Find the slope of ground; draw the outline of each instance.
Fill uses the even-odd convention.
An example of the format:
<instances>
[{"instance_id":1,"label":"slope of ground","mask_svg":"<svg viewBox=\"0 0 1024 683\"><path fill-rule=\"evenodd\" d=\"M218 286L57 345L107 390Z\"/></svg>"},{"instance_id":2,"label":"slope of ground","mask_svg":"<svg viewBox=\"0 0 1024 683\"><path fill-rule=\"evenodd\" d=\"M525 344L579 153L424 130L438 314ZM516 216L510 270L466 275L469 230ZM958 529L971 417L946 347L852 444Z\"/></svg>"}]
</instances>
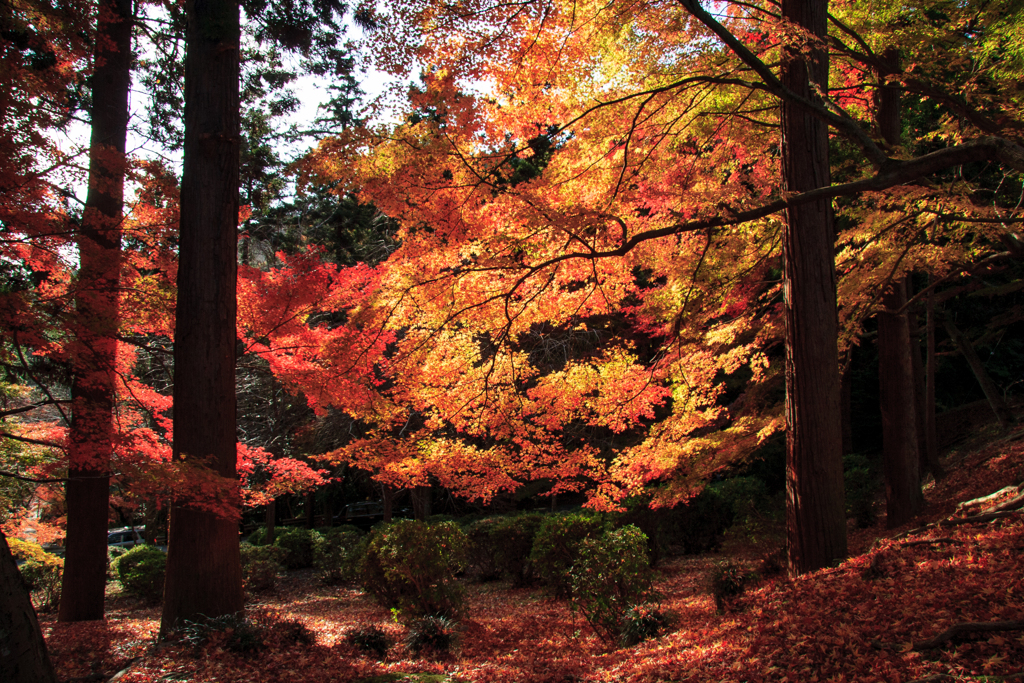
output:
<instances>
[{"instance_id":1,"label":"slope of ground","mask_svg":"<svg viewBox=\"0 0 1024 683\"><path fill-rule=\"evenodd\" d=\"M107 622L57 624L44 614L43 627L60 679L81 681L234 683L264 681L346 682L389 673L441 674L454 681L581 683L585 682L726 681L975 681L1024 680L1024 514L1018 510L963 523L957 522L1014 495L1012 491L957 512L957 504L1024 482L1024 430L960 448L947 457L950 476L926 487L927 511L910 527L886 531L884 524L852 534L851 547L857 554L838 566L794 579L778 578L763 581L718 613L707 591L707 575L723 557L683 558L664 565L658 584L664 608L675 615L669 633L631 648L615 649L600 641L566 605L532 590L513 590L503 583L468 585L469 606L456 653L444 658L413 657L399 642L380 663L344 642L346 629L378 624L400 642L405 629L356 588L323 588L308 571L291 573L276 596L261 597L249 607L266 621L297 619L315 633L315 643L296 642L282 625L267 631L265 648L240 654L227 650L223 633L201 647L155 641L160 612L114 597ZM964 624L986 624L987 630L949 631Z\"/></svg>"}]
</instances>

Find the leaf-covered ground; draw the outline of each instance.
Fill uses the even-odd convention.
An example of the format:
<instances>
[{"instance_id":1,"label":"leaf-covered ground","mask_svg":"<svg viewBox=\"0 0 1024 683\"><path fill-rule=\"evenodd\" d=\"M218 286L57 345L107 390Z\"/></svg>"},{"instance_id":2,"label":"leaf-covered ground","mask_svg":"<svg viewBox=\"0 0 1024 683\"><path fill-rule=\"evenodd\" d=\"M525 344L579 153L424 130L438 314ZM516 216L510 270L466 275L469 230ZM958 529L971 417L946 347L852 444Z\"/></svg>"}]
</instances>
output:
<instances>
[{"instance_id":1,"label":"leaf-covered ground","mask_svg":"<svg viewBox=\"0 0 1024 683\"><path fill-rule=\"evenodd\" d=\"M658 586L675 620L669 633L630 649L612 649L602 642L563 604L531 589L512 590L504 583L468 584L469 607L456 654L444 659L414 658L398 643L382 663L348 645L342 637L347 628L379 624L400 642L404 629L357 589L321 587L310 572L292 572L275 596L257 598L250 607L267 615L300 620L316 634L314 644L297 644L272 631L262 651L234 655L216 639L201 648L155 640L160 612L112 595L108 621L57 625L50 614L41 619L60 680L185 681L226 683L263 681L344 682L396 672L443 674L450 680L479 682L690 681L819 681L1010 680L1024 677L1024 629L963 634L934 648L921 647L956 624L1024 621L1024 513L1017 511L991 521L932 527L897 539L912 528L885 530L883 518L877 527L851 533L851 558L838 567L800 577L767 579L719 613L707 591L707 574L722 557L681 558L664 564ZM950 477L925 489L929 508L914 526L974 513L999 501L956 512L957 504L1024 482L1024 438L1002 440L949 455Z\"/></svg>"}]
</instances>

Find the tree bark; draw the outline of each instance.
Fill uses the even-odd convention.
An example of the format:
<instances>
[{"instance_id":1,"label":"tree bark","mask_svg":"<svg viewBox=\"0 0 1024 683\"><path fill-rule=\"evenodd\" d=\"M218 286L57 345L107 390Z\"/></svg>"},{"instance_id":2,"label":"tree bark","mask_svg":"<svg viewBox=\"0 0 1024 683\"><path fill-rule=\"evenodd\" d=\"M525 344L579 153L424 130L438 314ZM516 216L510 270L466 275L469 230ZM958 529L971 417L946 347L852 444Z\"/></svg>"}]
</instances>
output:
<instances>
[{"instance_id":1,"label":"tree bark","mask_svg":"<svg viewBox=\"0 0 1024 683\"><path fill-rule=\"evenodd\" d=\"M934 419L929 422L928 413L928 385L926 377L925 363L922 361L920 343L921 331L916 313L907 310L907 317L911 341L911 360L914 380L915 410L919 459L919 474L923 477L926 472L930 472L936 481L941 480L946 475L934 446L936 440L934 431L929 434L929 429L934 430ZM908 300L913 294L909 279L906 294Z\"/></svg>"},{"instance_id":2,"label":"tree bark","mask_svg":"<svg viewBox=\"0 0 1024 683\"><path fill-rule=\"evenodd\" d=\"M115 387L116 336L118 327L121 254L121 230L131 57L132 0L108 0L100 4L97 24L88 192L78 240L80 267L75 301L78 318L78 340L72 380L72 419L69 436L69 470L66 488L67 520L65 566L58 620L64 622L103 619L106 581L109 492L109 471L114 430L113 415Z\"/></svg>"},{"instance_id":3,"label":"tree bark","mask_svg":"<svg viewBox=\"0 0 1024 683\"><path fill-rule=\"evenodd\" d=\"M969 340L955 325L949 316L945 316L943 321L946 330L964 356L983 391L999 422L1000 426L1005 429L1015 422L1015 418L1004 400L998 388L991 379Z\"/></svg>"},{"instance_id":4,"label":"tree bark","mask_svg":"<svg viewBox=\"0 0 1024 683\"><path fill-rule=\"evenodd\" d=\"M840 380L841 402L842 455L845 456L853 453L852 398L852 372L849 366L842 372Z\"/></svg>"},{"instance_id":5,"label":"tree bark","mask_svg":"<svg viewBox=\"0 0 1024 683\"><path fill-rule=\"evenodd\" d=\"M0 679L8 683L56 683L57 679L52 666L29 593L24 584L3 532L0 530Z\"/></svg>"},{"instance_id":6,"label":"tree bark","mask_svg":"<svg viewBox=\"0 0 1024 683\"><path fill-rule=\"evenodd\" d=\"M185 72L185 135L181 203L178 290L175 330L174 436L173 457L206 463L232 489L237 489L235 376L237 239L239 163L239 6L236 0L188 0ZM183 620L237 613L243 606L238 520L189 506L188 501L178 501L172 506L162 625L165 634ZM236 491L226 503L236 509L239 504Z\"/></svg>"},{"instance_id":7,"label":"tree bark","mask_svg":"<svg viewBox=\"0 0 1024 683\"><path fill-rule=\"evenodd\" d=\"M272 545L276 537L276 499L271 501L266 505L265 518L266 535L264 543L267 545Z\"/></svg>"},{"instance_id":8,"label":"tree bark","mask_svg":"<svg viewBox=\"0 0 1024 683\"><path fill-rule=\"evenodd\" d=\"M845 507L843 484L841 419L837 340L838 328L834 258L834 219L830 200L822 200L787 209L784 241L785 277L787 458L787 524L790 573L794 575L824 567L847 554ZM794 193L830 186L827 125L790 101L782 102L782 154L785 191ZM782 81L786 87L806 98L819 99L812 84L827 92L828 53L816 47L807 53L792 45L783 52ZM782 16L823 40L826 34L827 0L782 0Z\"/></svg>"},{"instance_id":9,"label":"tree bark","mask_svg":"<svg viewBox=\"0 0 1024 683\"><path fill-rule=\"evenodd\" d=\"M393 503L395 496L395 492L393 487L387 484L383 484L382 487L383 511L383 523L391 523L393 516Z\"/></svg>"},{"instance_id":10,"label":"tree bark","mask_svg":"<svg viewBox=\"0 0 1024 683\"><path fill-rule=\"evenodd\" d=\"M432 486L417 486L412 489L411 496L414 518L420 521L425 521L431 514L431 510Z\"/></svg>"},{"instance_id":11,"label":"tree bark","mask_svg":"<svg viewBox=\"0 0 1024 683\"><path fill-rule=\"evenodd\" d=\"M883 437L883 466L886 489L887 527L894 528L903 525L919 513L923 505L920 481L913 368L911 358L909 325L906 315L895 313L907 302L903 281L892 284L882 300L884 309L878 312L878 336L880 401Z\"/></svg>"},{"instance_id":12,"label":"tree bark","mask_svg":"<svg viewBox=\"0 0 1024 683\"><path fill-rule=\"evenodd\" d=\"M935 386L936 364L935 313L933 296L930 288L926 300L926 336L925 391L926 455L929 462L934 462L937 466L939 471L944 475L938 453L938 448L936 420ZM929 288L931 285L931 277L929 276ZM935 473L936 479L940 476Z\"/></svg>"}]
</instances>

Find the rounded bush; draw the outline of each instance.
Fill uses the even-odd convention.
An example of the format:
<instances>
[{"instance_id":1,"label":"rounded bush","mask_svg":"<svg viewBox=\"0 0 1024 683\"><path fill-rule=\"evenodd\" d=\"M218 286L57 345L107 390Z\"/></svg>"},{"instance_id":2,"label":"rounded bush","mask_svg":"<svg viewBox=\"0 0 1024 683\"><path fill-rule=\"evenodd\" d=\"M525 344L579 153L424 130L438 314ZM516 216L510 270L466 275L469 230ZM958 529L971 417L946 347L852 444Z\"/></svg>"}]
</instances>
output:
<instances>
[{"instance_id":1,"label":"rounded bush","mask_svg":"<svg viewBox=\"0 0 1024 683\"><path fill-rule=\"evenodd\" d=\"M375 529L371 534L361 566L363 587L385 607L398 610L406 618L425 616L457 616L462 608L464 600L462 591L454 576L465 568L468 541L464 533L452 522L433 524L411 520L399 520Z\"/></svg>"},{"instance_id":2,"label":"rounded bush","mask_svg":"<svg viewBox=\"0 0 1024 683\"><path fill-rule=\"evenodd\" d=\"M468 548L467 565L468 571L477 581L492 581L501 577L501 571L497 558L500 542L496 532L501 523L501 518L494 517L477 520L471 523L464 529L469 542Z\"/></svg>"},{"instance_id":3,"label":"rounded bush","mask_svg":"<svg viewBox=\"0 0 1024 683\"><path fill-rule=\"evenodd\" d=\"M28 589L42 595L39 606L40 612L56 608L60 598L64 560L58 556L47 552L37 543L10 538L8 544L14 557L25 562L19 568L22 579Z\"/></svg>"},{"instance_id":4,"label":"rounded bush","mask_svg":"<svg viewBox=\"0 0 1024 683\"><path fill-rule=\"evenodd\" d=\"M656 637L664 633L670 624L669 616L653 606L648 604L633 606L626 612L621 629L620 644L624 647L630 647L651 638Z\"/></svg>"},{"instance_id":5,"label":"rounded bush","mask_svg":"<svg viewBox=\"0 0 1024 683\"><path fill-rule=\"evenodd\" d=\"M255 546L267 545L267 530L265 526L259 526L247 537L245 542Z\"/></svg>"},{"instance_id":6,"label":"rounded bush","mask_svg":"<svg viewBox=\"0 0 1024 683\"><path fill-rule=\"evenodd\" d=\"M501 518L492 530L495 547L495 560L498 570L516 586L531 584L536 577L531 555L536 536L546 516L538 513L527 513Z\"/></svg>"},{"instance_id":7,"label":"rounded bush","mask_svg":"<svg viewBox=\"0 0 1024 683\"><path fill-rule=\"evenodd\" d=\"M321 536L317 531L303 528L291 528L280 531L273 544L288 551L283 561L285 566L289 570L309 568L313 566L314 545Z\"/></svg>"},{"instance_id":8,"label":"rounded bush","mask_svg":"<svg viewBox=\"0 0 1024 683\"><path fill-rule=\"evenodd\" d=\"M166 564L166 554L154 546L146 545L137 545L115 560L118 578L124 590L128 594L145 600L149 602L158 602L162 599Z\"/></svg>"},{"instance_id":9,"label":"rounded bush","mask_svg":"<svg viewBox=\"0 0 1024 683\"><path fill-rule=\"evenodd\" d=\"M319 580L328 585L334 585L358 579L362 555L365 550L364 534L353 526L325 530L315 541L313 547L313 565L318 571Z\"/></svg>"},{"instance_id":10,"label":"rounded bush","mask_svg":"<svg viewBox=\"0 0 1024 683\"><path fill-rule=\"evenodd\" d=\"M599 635L609 643L623 639L627 614L632 608L652 601L656 596L653 590L653 575L647 554L647 538L636 526L627 526L581 540L578 549L578 557L569 572L571 583L573 609L580 611Z\"/></svg>"},{"instance_id":11,"label":"rounded bush","mask_svg":"<svg viewBox=\"0 0 1024 683\"><path fill-rule=\"evenodd\" d=\"M530 559L540 580L552 589L556 597L567 598L571 593L571 581L569 570L577 559L579 546L584 539L601 533L603 526L601 518L590 514L575 513L571 514L546 517L539 528L535 537L530 555Z\"/></svg>"},{"instance_id":12,"label":"rounded bush","mask_svg":"<svg viewBox=\"0 0 1024 683\"><path fill-rule=\"evenodd\" d=\"M253 593L267 592L276 589L278 575L284 570L282 563L287 553L285 549L274 546L257 546L244 542L240 544L240 549L243 583L246 590Z\"/></svg>"}]
</instances>

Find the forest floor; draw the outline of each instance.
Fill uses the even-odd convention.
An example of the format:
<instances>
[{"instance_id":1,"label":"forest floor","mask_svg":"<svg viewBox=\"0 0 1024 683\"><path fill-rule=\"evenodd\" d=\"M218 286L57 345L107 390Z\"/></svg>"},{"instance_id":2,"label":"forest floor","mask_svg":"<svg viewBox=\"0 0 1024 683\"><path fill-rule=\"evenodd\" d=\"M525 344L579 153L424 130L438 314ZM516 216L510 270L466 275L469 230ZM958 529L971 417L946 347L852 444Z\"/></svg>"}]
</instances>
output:
<instances>
[{"instance_id":1,"label":"forest floor","mask_svg":"<svg viewBox=\"0 0 1024 683\"><path fill-rule=\"evenodd\" d=\"M617 649L601 641L565 602L553 600L539 590L515 589L502 582L467 584L468 607L455 653L444 657L415 657L400 644L405 630L358 588L320 586L311 571L290 572L275 595L258 597L247 607L270 624L281 618L301 621L316 635L313 644L289 642L285 628L272 629L262 650L237 654L226 648L224 633L200 647L156 641L160 610L111 594L107 621L58 625L51 614L40 618L60 681L116 681L120 683L190 681L206 683L394 681L539 682L772 681L1024 681L1024 512L1017 510L992 519L955 523L999 501L988 502L957 512L957 504L1024 483L1024 427L1006 435L989 432L945 455L949 477L925 487L927 510L911 525L889 531L883 518L871 529L850 529L851 556L839 566L792 579L781 576L762 580L719 613L708 591L708 575L726 555L674 558L659 566L658 590L663 594L662 608L675 615L668 633L633 647ZM397 641L382 662L345 642L345 630L377 624ZM989 630L955 630L965 624L989 624ZM943 520L948 522L905 535L907 531Z\"/></svg>"}]
</instances>

